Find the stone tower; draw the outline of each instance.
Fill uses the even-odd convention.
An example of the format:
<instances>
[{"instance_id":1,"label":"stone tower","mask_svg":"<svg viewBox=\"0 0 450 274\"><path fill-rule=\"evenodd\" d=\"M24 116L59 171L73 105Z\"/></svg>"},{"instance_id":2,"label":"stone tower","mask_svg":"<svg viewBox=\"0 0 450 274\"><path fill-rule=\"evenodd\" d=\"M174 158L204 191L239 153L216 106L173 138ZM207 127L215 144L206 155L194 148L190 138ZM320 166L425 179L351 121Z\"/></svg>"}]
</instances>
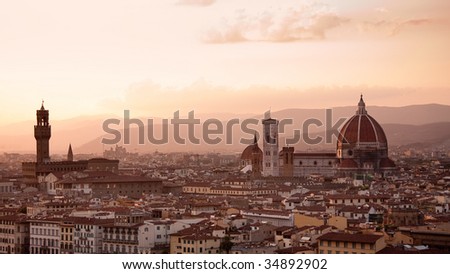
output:
<instances>
[{"instance_id":1,"label":"stone tower","mask_svg":"<svg viewBox=\"0 0 450 274\"><path fill-rule=\"evenodd\" d=\"M270 113L267 118L262 121L263 127L263 176L279 176L279 168L278 163L279 159L278 150L278 120L270 118Z\"/></svg>"},{"instance_id":2,"label":"stone tower","mask_svg":"<svg viewBox=\"0 0 450 274\"><path fill-rule=\"evenodd\" d=\"M34 127L34 134L36 141L36 161L38 164L50 162L49 141L51 137L51 127L49 124L49 111L44 108L44 103L43 101L40 109L36 111L37 123Z\"/></svg>"}]
</instances>

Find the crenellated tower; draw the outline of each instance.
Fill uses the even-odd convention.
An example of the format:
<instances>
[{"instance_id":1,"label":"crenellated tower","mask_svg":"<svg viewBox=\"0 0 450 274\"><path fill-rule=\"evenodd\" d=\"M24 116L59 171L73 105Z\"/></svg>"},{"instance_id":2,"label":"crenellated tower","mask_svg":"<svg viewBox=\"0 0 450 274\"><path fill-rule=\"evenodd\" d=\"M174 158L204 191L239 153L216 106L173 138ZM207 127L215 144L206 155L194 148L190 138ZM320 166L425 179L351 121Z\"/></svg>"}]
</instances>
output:
<instances>
[{"instance_id":1,"label":"crenellated tower","mask_svg":"<svg viewBox=\"0 0 450 274\"><path fill-rule=\"evenodd\" d=\"M43 101L40 109L36 111L37 123L34 127L34 136L36 140L36 161L38 164L51 162L50 161L49 141L51 137L51 127L49 123L49 111L44 108L44 103Z\"/></svg>"}]
</instances>

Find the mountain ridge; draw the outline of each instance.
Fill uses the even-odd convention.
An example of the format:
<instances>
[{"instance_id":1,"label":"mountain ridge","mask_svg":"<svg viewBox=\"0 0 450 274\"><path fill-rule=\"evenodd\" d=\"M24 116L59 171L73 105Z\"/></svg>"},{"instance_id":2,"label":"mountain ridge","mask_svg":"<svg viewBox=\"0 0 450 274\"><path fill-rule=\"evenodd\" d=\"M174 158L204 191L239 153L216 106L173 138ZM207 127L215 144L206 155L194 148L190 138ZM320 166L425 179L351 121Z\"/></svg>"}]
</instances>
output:
<instances>
[{"instance_id":1,"label":"mountain ridge","mask_svg":"<svg viewBox=\"0 0 450 274\"><path fill-rule=\"evenodd\" d=\"M437 134L436 139L447 138L441 128L447 128L445 124L436 127L427 125L450 122L450 106L439 104L424 104L398 107L374 106L367 106L368 113L378 121L385 129L390 144L400 143L396 139L398 135L405 135L404 142L415 142L422 140L429 142L433 134ZM95 115L91 116L84 116L61 120L49 121L52 126L51 153L65 153L70 142L76 153L92 152L101 153L103 145L93 151L89 144L105 135L102 127L103 121L109 118L115 118L121 121L119 128L123 130L123 117L116 115ZM33 132L34 120L29 120L0 127L0 151L7 152L13 152L17 151L34 153L35 143ZM325 125L326 119L326 109L318 109L290 108L271 112L271 116L280 120L289 118L293 120L293 125L286 126L287 131L300 128L303 122L310 118L320 119ZM258 125L253 128L260 131L261 127L260 121L264 117L264 113L258 114L247 113L240 115L229 112L222 112L216 115L221 122L236 118L242 119L251 118L258 120ZM334 124L339 118L347 119L354 115L356 106L346 106L331 108L333 117L331 122ZM200 113L194 116L203 122L208 117L216 118L214 114ZM310 126L311 133L324 132L324 128ZM156 128L163 118L153 117ZM407 126L423 126L423 128L415 128L417 132L421 132L424 138L414 132L414 127ZM401 128L405 133L395 131L395 128ZM147 125L146 118L139 118ZM181 118L189 113L180 113ZM234 150L240 148L232 146Z\"/></svg>"}]
</instances>

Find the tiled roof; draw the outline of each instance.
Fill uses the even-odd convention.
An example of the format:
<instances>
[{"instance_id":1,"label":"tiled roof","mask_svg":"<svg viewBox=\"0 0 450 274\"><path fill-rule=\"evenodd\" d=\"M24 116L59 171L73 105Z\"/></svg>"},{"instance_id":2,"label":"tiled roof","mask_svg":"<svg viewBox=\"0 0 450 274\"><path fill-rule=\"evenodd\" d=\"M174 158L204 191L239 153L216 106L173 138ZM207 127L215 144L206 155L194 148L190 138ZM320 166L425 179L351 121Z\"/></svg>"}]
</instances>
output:
<instances>
[{"instance_id":1,"label":"tiled roof","mask_svg":"<svg viewBox=\"0 0 450 274\"><path fill-rule=\"evenodd\" d=\"M376 243L379 239L383 237L383 235L365 234L350 234L346 233L330 232L319 237L318 240L324 241L334 241L345 242L366 243L372 243L372 244Z\"/></svg>"}]
</instances>

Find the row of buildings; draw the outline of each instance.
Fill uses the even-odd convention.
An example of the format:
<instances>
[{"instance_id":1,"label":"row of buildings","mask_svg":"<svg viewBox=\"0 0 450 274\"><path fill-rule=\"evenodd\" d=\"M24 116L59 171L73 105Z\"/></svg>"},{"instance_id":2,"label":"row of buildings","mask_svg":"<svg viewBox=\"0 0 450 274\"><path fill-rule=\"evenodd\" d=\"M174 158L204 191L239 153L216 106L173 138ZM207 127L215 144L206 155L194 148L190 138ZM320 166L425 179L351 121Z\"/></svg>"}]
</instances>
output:
<instances>
[{"instance_id":1,"label":"row of buildings","mask_svg":"<svg viewBox=\"0 0 450 274\"><path fill-rule=\"evenodd\" d=\"M159 195L142 199L121 199L81 201L61 200L41 197L40 201L18 208L11 205L0 209L0 253L31 254L105 254L110 253L133 254L167 253L178 254L215 254L219 253L250 254L296 253L321 254L335 254L408 253L445 253L450 251L450 227L447 219L427 221L417 208L401 206L384 196L368 196L364 195L349 197L331 195L315 198L316 204L325 199L326 206L313 205L307 195L301 200L298 195L283 200L284 208L276 208L269 203L262 207L252 207L245 209L230 205L233 201L203 200L205 196L181 195L184 198ZM303 199L299 206L294 204Z\"/></svg>"}]
</instances>

